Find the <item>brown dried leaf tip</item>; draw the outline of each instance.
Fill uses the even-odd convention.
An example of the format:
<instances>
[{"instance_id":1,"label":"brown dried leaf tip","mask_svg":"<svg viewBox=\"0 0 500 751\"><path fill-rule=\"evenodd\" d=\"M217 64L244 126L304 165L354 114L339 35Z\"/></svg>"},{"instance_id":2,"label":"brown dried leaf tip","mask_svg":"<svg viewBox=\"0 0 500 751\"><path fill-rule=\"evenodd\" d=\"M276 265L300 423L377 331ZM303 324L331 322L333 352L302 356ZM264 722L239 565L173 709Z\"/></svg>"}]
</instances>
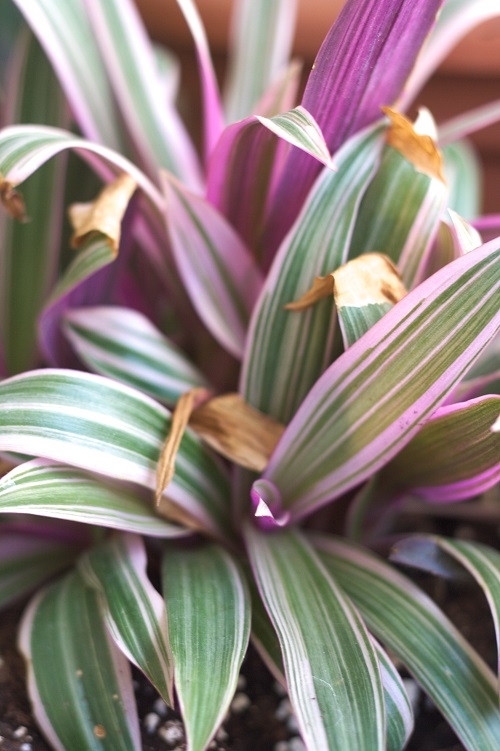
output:
<instances>
[{"instance_id":1,"label":"brown dried leaf tip","mask_svg":"<svg viewBox=\"0 0 500 751\"><path fill-rule=\"evenodd\" d=\"M16 190L10 182L3 180L0 175L0 201L10 216L16 220L23 223L29 220L26 214L24 201L21 194Z\"/></svg>"},{"instance_id":2,"label":"brown dried leaf tip","mask_svg":"<svg viewBox=\"0 0 500 751\"><path fill-rule=\"evenodd\" d=\"M387 135L387 143L398 151L419 171L433 178L437 178L445 183L442 154L431 136L417 133L411 121L401 114L388 107L382 107L383 112L390 118L390 124Z\"/></svg>"},{"instance_id":3,"label":"brown dried leaf tip","mask_svg":"<svg viewBox=\"0 0 500 751\"><path fill-rule=\"evenodd\" d=\"M182 394L177 403L171 419L171 427L160 454L157 467L156 484L156 501L158 506L163 493L172 479L175 472L175 462L182 438L193 410L200 401L206 399L211 393L204 388L196 388Z\"/></svg>"},{"instance_id":4,"label":"brown dried leaf tip","mask_svg":"<svg viewBox=\"0 0 500 751\"><path fill-rule=\"evenodd\" d=\"M340 267L333 273L334 285L334 296L337 309L344 307L361 307L371 304L378 304L389 303L394 305L406 295L407 291L395 266L386 255L375 253L369 253L360 256Z\"/></svg>"},{"instance_id":5,"label":"brown dried leaf tip","mask_svg":"<svg viewBox=\"0 0 500 751\"><path fill-rule=\"evenodd\" d=\"M156 500L158 507L162 502L162 514L179 521L181 510L171 501L162 497L175 472L175 460L185 430L187 425L220 454L243 467L260 472L265 468L274 449L284 430L284 426L249 406L239 394L232 393L210 398L211 393L202 387L187 392L180 397L172 416L170 432L161 451L157 469Z\"/></svg>"},{"instance_id":6,"label":"brown dried leaf tip","mask_svg":"<svg viewBox=\"0 0 500 751\"><path fill-rule=\"evenodd\" d=\"M285 310L296 311L304 311L315 304L322 299L333 295L333 274L322 277L315 277L311 288L304 293L299 299L284 306Z\"/></svg>"},{"instance_id":7,"label":"brown dried leaf tip","mask_svg":"<svg viewBox=\"0 0 500 751\"><path fill-rule=\"evenodd\" d=\"M87 203L81 203L73 204L69 209L69 217L74 230L71 242L74 248L79 248L86 242L91 235L100 234L105 236L115 256L117 255L121 236L121 223L131 198L137 187L137 183L128 175L124 173L114 181L105 186L94 201Z\"/></svg>"},{"instance_id":8,"label":"brown dried leaf tip","mask_svg":"<svg viewBox=\"0 0 500 751\"><path fill-rule=\"evenodd\" d=\"M216 451L240 466L259 472L264 470L274 449L284 430L284 426L268 416L254 409L237 393L229 393L206 401L195 409L189 421L189 426Z\"/></svg>"}]
</instances>

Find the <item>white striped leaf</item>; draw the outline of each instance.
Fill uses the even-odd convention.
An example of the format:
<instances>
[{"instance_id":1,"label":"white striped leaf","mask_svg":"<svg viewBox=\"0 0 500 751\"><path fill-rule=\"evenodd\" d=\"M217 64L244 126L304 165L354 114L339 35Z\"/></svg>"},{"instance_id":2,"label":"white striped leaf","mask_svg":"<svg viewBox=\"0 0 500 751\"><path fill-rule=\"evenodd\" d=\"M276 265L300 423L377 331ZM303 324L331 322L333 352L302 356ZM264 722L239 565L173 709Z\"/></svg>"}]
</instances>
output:
<instances>
[{"instance_id":1,"label":"white striped leaf","mask_svg":"<svg viewBox=\"0 0 500 751\"><path fill-rule=\"evenodd\" d=\"M235 14L233 20L229 70L225 101L225 108L228 121L232 122L248 116L253 113L255 107L270 85L287 65L293 39L297 5L297 0L239 0L235 5Z\"/></svg>"},{"instance_id":2,"label":"white striped leaf","mask_svg":"<svg viewBox=\"0 0 500 751\"><path fill-rule=\"evenodd\" d=\"M441 407L416 435L394 459L386 465L380 475L382 486L396 492L409 492L436 502L445 502L470 498L485 492L500 481L500 436L490 430L500 412L500 396L493 395Z\"/></svg>"},{"instance_id":3,"label":"white striped leaf","mask_svg":"<svg viewBox=\"0 0 500 751\"><path fill-rule=\"evenodd\" d=\"M119 264L121 265L121 253L117 260L111 246L104 236L98 235L90 238L62 274L40 314L39 321L39 342L47 363L58 365L62 363L76 367L80 366L80 361L76 358L61 329L61 320L63 312L72 306L93 303L104 295L108 296ZM116 261L115 266L110 265Z\"/></svg>"},{"instance_id":4,"label":"white striped leaf","mask_svg":"<svg viewBox=\"0 0 500 751\"><path fill-rule=\"evenodd\" d=\"M383 684L386 715L387 751L402 751L406 745L412 733L414 725L413 710L402 680L394 664L385 651L377 641L373 640L380 666L381 678Z\"/></svg>"},{"instance_id":5,"label":"white striped leaf","mask_svg":"<svg viewBox=\"0 0 500 751\"><path fill-rule=\"evenodd\" d=\"M182 122L172 103L162 97L162 87L157 71L154 52L138 12L132 0L108 0L104 3L97 3L92 0L84 0L84 5L107 72L111 88L120 108L124 123L132 137L134 148L149 175L156 179L159 168L168 169L193 188L199 188L201 180L195 151Z\"/></svg>"},{"instance_id":6,"label":"white striped leaf","mask_svg":"<svg viewBox=\"0 0 500 751\"><path fill-rule=\"evenodd\" d=\"M231 699L236 689L240 666L246 651L250 630L250 600L244 577L232 557L221 548L211 544L196 548L165 547L162 565L163 590L167 611L170 643L174 662L175 685L185 725L190 751L204 751L227 713Z\"/></svg>"},{"instance_id":7,"label":"white striped leaf","mask_svg":"<svg viewBox=\"0 0 500 751\"><path fill-rule=\"evenodd\" d=\"M448 191L443 180L420 171L397 150L388 144L384 150L380 166L374 178L363 197L352 240L350 258L366 253L376 252L385 254L397 265L406 288L411 288L419 274L420 267L425 261L438 230L440 218L446 206Z\"/></svg>"},{"instance_id":8,"label":"white striped leaf","mask_svg":"<svg viewBox=\"0 0 500 751\"><path fill-rule=\"evenodd\" d=\"M289 530L266 534L248 525L246 532L246 540L252 566L261 596L272 621L280 642L289 694L303 739L309 751L343 751L348 748L385 750L385 726L383 693L377 658L370 638L361 619L322 564L306 540L297 532Z\"/></svg>"},{"instance_id":9,"label":"white striped leaf","mask_svg":"<svg viewBox=\"0 0 500 751\"><path fill-rule=\"evenodd\" d=\"M469 141L464 140L454 143L450 143L442 148L444 173L449 191L447 206L466 219L470 220L479 215L481 208L481 196L482 174L479 159ZM441 128L438 133L441 135Z\"/></svg>"},{"instance_id":10,"label":"white striped leaf","mask_svg":"<svg viewBox=\"0 0 500 751\"><path fill-rule=\"evenodd\" d=\"M56 72L79 126L86 137L114 148L122 150L123 142L119 121L111 88L96 43L95 35L90 27L82 0L73 0L68 3L61 3L57 0L14 0L40 41Z\"/></svg>"},{"instance_id":11,"label":"white striped leaf","mask_svg":"<svg viewBox=\"0 0 500 751\"><path fill-rule=\"evenodd\" d=\"M372 639L380 665L381 678L383 686L387 729L387 751L402 751L411 734L413 727L413 712L403 683L399 674L387 654L376 640ZM269 669L275 677L278 682L286 688L286 682L279 640L264 606L254 582L249 582L252 599L252 641Z\"/></svg>"},{"instance_id":12,"label":"white striped leaf","mask_svg":"<svg viewBox=\"0 0 500 751\"><path fill-rule=\"evenodd\" d=\"M339 539L315 536L313 541L327 567L355 604L370 629L406 666L441 711L469 751L496 751L500 734L500 715L495 677L483 661L442 612L412 581L369 552Z\"/></svg>"},{"instance_id":13,"label":"white striped leaf","mask_svg":"<svg viewBox=\"0 0 500 751\"><path fill-rule=\"evenodd\" d=\"M0 609L3 609L35 589L42 583L71 564L77 551L74 545L65 544L43 536L43 532L38 536L32 533L28 534L17 533L9 530L9 525L0 524Z\"/></svg>"},{"instance_id":14,"label":"white striped leaf","mask_svg":"<svg viewBox=\"0 0 500 751\"><path fill-rule=\"evenodd\" d=\"M207 199L226 217L256 258L261 259L267 255L267 249L261 246L261 233L263 224L282 165L284 156L289 148L288 144L297 147L327 166L333 169L333 162L319 127L312 116L302 107L298 107L270 117L252 116L228 126L221 135L207 168Z\"/></svg>"},{"instance_id":15,"label":"white striped leaf","mask_svg":"<svg viewBox=\"0 0 500 751\"><path fill-rule=\"evenodd\" d=\"M204 140L205 160L208 161L224 127L224 117L217 80L211 57L207 37L196 4L191 0L176 0L189 26L196 49L202 88L204 123Z\"/></svg>"},{"instance_id":16,"label":"white striped leaf","mask_svg":"<svg viewBox=\"0 0 500 751\"><path fill-rule=\"evenodd\" d=\"M480 543L456 540L434 536L414 536L398 543L394 551L391 555L391 559L406 565L413 565L419 568L428 569L427 557L431 562L436 554L443 555L453 563L459 563L463 567L474 577L486 596L491 612L496 634L497 648L498 675L500 680L500 553L492 548Z\"/></svg>"},{"instance_id":17,"label":"white striped leaf","mask_svg":"<svg viewBox=\"0 0 500 751\"><path fill-rule=\"evenodd\" d=\"M46 369L17 376L0 383L0 450L14 451L47 458L117 479L134 482L152 490L156 488L156 467L162 445L170 429L170 415L166 409L150 398L128 387L100 376L74 371ZM218 536L224 535L230 524L228 517L229 494L227 473L223 466L188 428L184 434L177 457L175 475L168 488L167 497L198 521L199 526Z\"/></svg>"},{"instance_id":18,"label":"white striped leaf","mask_svg":"<svg viewBox=\"0 0 500 751\"><path fill-rule=\"evenodd\" d=\"M141 751L139 726L129 664L108 634L102 619L96 593L86 587L75 572L38 594L31 602L22 620L18 644L28 664L28 686L35 717L45 736L56 751Z\"/></svg>"},{"instance_id":19,"label":"white striped leaf","mask_svg":"<svg viewBox=\"0 0 500 751\"><path fill-rule=\"evenodd\" d=\"M30 220L20 223L0 212L0 264L2 268L0 294L0 345L4 352L6 370L10 375L38 365L39 354L36 342L36 318L53 283L59 262L60 236L63 216L62 207L65 160L58 160L46 165L26 182L23 192ZM35 38L26 29L7 72L9 89L5 92L5 121L29 123L34 122L57 126L65 124L67 119L62 94L46 57Z\"/></svg>"},{"instance_id":20,"label":"white striped leaf","mask_svg":"<svg viewBox=\"0 0 500 751\"><path fill-rule=\"evenodd\" d=\"M102 306L71 309L64 314L64 331L80 357L91 370L115 379L134 387L160 401L169 405L175 404L182 393L198 386L208 387L207 381L175 344L167 339L145 316L131 309L114 306Z\"/></svg>"},{"instance_id":21,"label":"white striped leaf","mask_svg":"<svg viewBox=\"0 0 500 751\"><path fill-rule=\"evenodd\" d=\"M168 705L173 706L173 669L168 639L165 603L148 579L146 574L147 560L144 545L139 536L128 534L114 537L102 545L91 550L79 559L78 568L87 585L94 588L99 594L104 620L114 641L127 658L143 671Z\"/></svg>"},{"instance_id":22,"label":"white striped leaf","mask_svg":"<svg viewBox=\"0 0 500 751\"><path fill-rule=\"evenodd\" d=\"M496 240L468 253L435 274L406 296L363 336L336 360L313 387L276 447L263 477L279 489L283 506L290 509L294 519L303 516L359 484L384 465L403 448L444 400L500 329L500 310L498 304L500 284L500 241Z\"/></svg>"},{"instance_id":23,"label":"white striped leaf","mask_svg":"<svg viewBox=\"0 0 500 751\"><path fill-rule=\"evenodd\" d=\"M333 300L325 300L304 312L285 311L284 306L298 299L311 287L314 277L327 275L347 260L348 248L360 200L374 171L381 148L381 128L375 127L351 140L334 157L338 172L325 171L316 184L303 211L280 249L267 278L252 317L243 364L240 390L251 405L284 423L289 421L309 390L331 361L334 354L334 319Z\"/></svg>"},{"instance_id":24,"label":"white striped leaf","mask_svg":"<svg viewBox=\"0 0 500 751\"><path fill-rule=\"evenodd\" d=\"M163 208L163 200L158 190L145 174L127 159L117 152L104 146L76 137L68 131L47 126L33 125L19 125L0 129L0 170L2 180L15 186L24 181L42 165L56 155L69 150L75 150L90 163L99 174L109 178L121 172L129 174L137 183L157 210L161 212Z\"/></svg>"},{"instance_id":25,"label":"white striped leaf","mask_svg":"<svg viewBox=\"0 0 500 751\"><path fill-rule=\"evenodd\" d=\"M49 460L40 459L27 462L15 468L0 480L0 514L22 513L58 519L63 519L156 537L180 537L188 534L187 530L170 523L154 512L151 499L145 492L95 477L84 471Z\"/></svg>"},{"instance_id":26,"label":"white striped leaf","mask_svg":"<svg viewBox=\"0 0 500 751\"><path fill-rule=\"evenodd\" d=\"M182 280L200 317L217 340L236 358L242 356L249 317L262 284L261 274L249 252L232 227L218 211L202 198L188 191L177 181L163 172L163 182L166 198L166 219L173 252Z\"/></svg>"}]
</instances>

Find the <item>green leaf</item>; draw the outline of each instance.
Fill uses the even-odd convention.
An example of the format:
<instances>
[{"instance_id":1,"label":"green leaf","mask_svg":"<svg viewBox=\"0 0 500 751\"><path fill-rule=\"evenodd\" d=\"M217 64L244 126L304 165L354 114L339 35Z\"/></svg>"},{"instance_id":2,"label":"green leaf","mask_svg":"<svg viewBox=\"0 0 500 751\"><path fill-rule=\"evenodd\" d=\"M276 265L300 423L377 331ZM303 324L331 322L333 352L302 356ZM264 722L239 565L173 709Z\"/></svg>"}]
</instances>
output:
<instances>
[{"instance_id":1,"label":"green leaf","mask_svg":"<svg viewBox=\"0 0 500 751\"><path fill-rule=\"evenodd\" d=\"M285 311L286 305L300 298L311 286L314 277L328 275L345 261L359 203L374 170L381 147L381 128L377 126L349 141L334 157L338 172L325 171L313 188L307 204L279 251L252 316L244 359L240 390L251 405L285 424L289 421L309 390L334 357L334 313L332 300L324 300L305 312Z\"/></svg>"},{"instance_id":2,"label":"green leaf","mask_svg":"<svg viewBox=\"0 0 500 751\"><path fill-rule=\"evenodd\" d=\"M382 686L376 654L363 622L304 538L298 532L289 530L266 534L248 525L245 534L250 558L260 593L278 636L282 651L289 694L306 747L312 751L356 749L385 749L385 724Z\"/></svg>"},{"instance_id":3,"label":"green leaf","mask_svg":"<svg viewBox=\"0 0 500 751\"><path fill-rule=\"evenodd\" d=\"M236 688L240 666L246 651L250 630L250 601L244 578L231 556L215 545L205 545L199 548L185 549L166 547L162 563L162 576L169 628L169 636L174 663L175 683L191 751L204 751L224 718Z\"/></svg>"},{"instance_id":4,"label":"green leaf","mask_svg":"<svg viewBox=\"0 0 500 751\"><path fill-rule=\"evenodd\" d=\"M385 466L380 475L380 481L383 487L398 491L410 490L414 494L439 502L461 500L479 495L500 481L500 435L490 430L500 412L500 396L489 396L443 407L424 425L422 429L391 462Z\"/></svg>"},{"instance_id":5,"label":"green leaf","mask_svg":"<svg viewBox=\"0 0 500 751\"><path fill-rule=\"evenodd\" d=\"M173 670L167 632L167 621L164 601L152 585L146 575L147 560L143 542L139 536L129 534L114 537L109 541L85 554L78 562L78 567L87 585L94 588L99 594L104 619L110 633L117 645L130 661L140 668L157 689L166 703L173 707Z\"/></svg>"},{"instance_id":6,"label":"green leaf","mask_svg":"<svg viewBox=\"0 0 500 751\"><path fill-rule=\"evenodd\" d=\"M398 303L360 339L338 358L316 383L287 427L272 456L263 478L277 487L284 507L292 511L292 519L302 517L369 478L404 447L439 406L498 332L500 325L498 294L500 286L500 240L494 240L456 260L421 284Z\"/></svg>"},{"instance_id":7,"label":"green leaf","mask_svg":"<svg viewBox=\"0 0 500 751\"><path fill-rule=\"evenodd\" d=\"M391 556L392 559L407 565L416 565L420 568L427 568L426 564L422 565L419 561L419 550L424 549L427 555L434 549L439 554L451 559L452 564L459 563L474 577L486 596L491 612L495 628L498 658L498 674L500 679L500 554L492 548L480 543L457 540L434 536L414 536L398 543L394 552Z\"/></svg>"},{"instance_id":8,"label":"green leaf","mask_svg":"<svg viewBox=\"0 0 500 751\"><path fill-rule=\"evenodd\" d=\"M65 172L65 161L57 160L45 165L24 184L24 199L28 207L29 220L21 223L0 212L0 262L2 266L0 293L0 336L7 373L12 374L36 366L39 356L36 340L36 319L55 277L57 270L62 220L62 182ZM29 32L20 39L20 45L9 71L8 110L6 114L14 122L39 123L58 126L65 124L64 104L61 92L44 52Z\"/></svg>"},{"instance_id":9,"label":"green leaf","mask_svg":"<svg viewBox=\"0 0 500 751\"><path fill-rule=\"evenodd\" d=\"M106 0L106 3L86 3L86 10L114 95L119 105L124 122L133 142L134 149L149 175L156 179L159 168L165 168L182 179L192 188L199 188L200 176L196 153L178 113L171 102L162 98L162 85L157 71L154 52L137 9L131 0Z\"/></svg>"},{"instance_id":10,"label":"green leaf","mask_svg":"<svg viewBox=\"0 0 500 751\"><path fill-rule=\"evenodd\" d=\"M313 542L323 561L358 609L370 629L406 666L446 718L469 751L497 751L500 734L500 715L495 678L483 661L434 603L412 582L371 553L339 539L315 536Z\"/></svg>"},{"instance_id":11,"label":"green leaf","mask_svg":"<svg viewBox=\"0 0 500 751\"><path fill-rule=\"evenodd\" d=\"M49 460L38 459L22 464L3 477L0 482L0 513L23 513L52 518L69 520L157 537L179 537L188 534L187 530L168 522L153 511L151 499L143 491L107 481L102 477L98 478L71 466L65 466Z\"/></svg>"},{"instance_id":12,"label":"green leaf","mask_svg":"<svg viewBox=\"0 0 500 751\"><path fill-rule=\"evenodd\" d=\"M439 226L439 219L446 206L447 188L442 180L420 171L392 146L385 146L381 164L362 201L351 244L350 257L373 252L384 253L398 266L405 286L410 289L419 275L420 266L428 253Z\"/></svg>"},{"instance_id":13,"label":"green leaf","mask_svg":"<svg viewBox=\"0 0 500 751\"><path fill-rule=\"evenodd\" d=\"M96 594L85 587L78 574L74 573L37 595L31 602L22 620L19 643L28 665L30 694L36 719L50 743L58 751L141 751L140 734L132 683L128 662L111 640L102 620Z\"/></svg>"},{"instance_id":14,"label":"green leaf","mask_svg":"<svg viewBox=\"0 0 500 751\"><path fill-rule=\"evenodd\" d=\"M117 479L134 482L152 490L156 489L156 469L161 448L170 429L171 419L167 410L152 399L128 387L100 376L73 371L47 369L17 376L0 383L0 450L17 451L34 456L41 456ZM183 436L176 462L176 471L167 493L169 499L198 521L198 525L218 537L225 536L230 527L228 475L222 464L188 428Z\"/></svg>"},{"instance_id":15,"label":"green leaf","mask_svg":"<svg viewBox=\"0 0 500 751\"><path fill-rule=\"evenodd\" d=\"M444 172L449 190L448 206L469 221L479 215L481 207L482 181L481 166L477 155L471 143L465 140L454 143L448 144L442 148L444 163Z\"/></svg>"},{"instance_id":16,"label":"green leaf","mask_svg":"<svg viewBox=\"0 0 500 751\"><path fill-rule=\"evenodd\" d=\"M168 405L174 405L182 393L197 386L208 386L208 382L174 343L170 341L143 315L131 309L114 306L102 306L71 309L64 316L64 331L81 358L92 370L129 385Z\"/></svg>"},{"instance_id":17,"label":"green leaf","mask_svg":"<svg viewBox=\"0 0 500 751\"><path fill-rule=\"evenodd\" d=\"M108 145L113 148L122 149L123 140L113 95L96 43L95 36L90 26L82 0L73 0L69 3L48 2L47 0L14 0L39 40L51 62L65 91L66 97L83 133L89 138Z\"/></svg>"}]
</instances>

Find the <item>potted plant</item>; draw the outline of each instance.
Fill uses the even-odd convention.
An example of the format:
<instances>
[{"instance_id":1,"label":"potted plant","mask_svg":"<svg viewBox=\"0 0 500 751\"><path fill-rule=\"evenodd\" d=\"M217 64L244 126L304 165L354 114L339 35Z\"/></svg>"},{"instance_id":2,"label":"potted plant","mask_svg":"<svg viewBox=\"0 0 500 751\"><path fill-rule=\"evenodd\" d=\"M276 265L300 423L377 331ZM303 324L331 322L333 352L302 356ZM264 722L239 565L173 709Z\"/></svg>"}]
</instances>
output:
<instances>
[{"instance_id":1,"label":"potted plant","mask_svg":"<svg viewBox=\"0 0 500 751\"><path fill-rule=\"evenodd\" d=\"M8 70L0 145L2 216L2 336L0 398L0 444L4 473L0 483L0 591L4 607L35 589L20 624L19 645L27 661L29 690L36 720L53 749L141 749L130 662L141 670L167 704L180 706L189 750L209 749L230 705L250 638L289 698L306 749L403 749L413 732L412 706L397 668L403 662L468 749L496 750L500 733L497 686L493 672L434 602L387 558L398 512L415 498L425 499L420 509L476 498L474 510L498 483L500 464L498 365L500 246L498 217L477 218L477 164L461 137L496 116L494 107L438 127L426 110L413 122L402 113L440 57L443 38L456 38L482 17L476 3L447 3L435 26L440 0L349 0L324 40L297 106L298 66L288 62L293 25L290 0L241 1L225 99L220 96L202 23L192 0L178 0L196 45L203 93L202 156L197 153L176 108L178 73L171 55L151 45L132 0L53 2L14 0L38 40L26 33L14 50ZM500 555L492 546L422 533L400 541L391 554L396 561L449 576L465 569L485 589L496 624L499 604ZM75 257L65 252L63 207L69 204ZM93 187L91 169L105 186Z\"/></svg>"}]
</instances>

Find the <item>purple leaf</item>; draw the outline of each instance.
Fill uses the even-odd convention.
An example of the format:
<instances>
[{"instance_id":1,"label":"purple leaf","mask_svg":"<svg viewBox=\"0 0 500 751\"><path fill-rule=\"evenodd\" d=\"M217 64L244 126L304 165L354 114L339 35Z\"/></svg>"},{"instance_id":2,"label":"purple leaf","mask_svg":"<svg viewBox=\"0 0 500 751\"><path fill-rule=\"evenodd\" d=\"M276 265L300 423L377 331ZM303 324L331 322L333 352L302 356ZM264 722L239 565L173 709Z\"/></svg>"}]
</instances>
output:
<instances>
[{"instance_id":1,"label":"purple leaf","mask_svg":"<svg viewBox=\"0 0 500 751\"><path fill-rule=\"evenodd\" d=\"M262 284L260 272L247 249L232 227L216 209L200 197L192 193L170 175L162 173L167 206L166 217L172 249L182 280L201 319L219 342L236 357L242 357L248 321Z\"/></svg>"},{"instance_id":2,"label":"purple leaf","mask_svg":"<svg viewBox=\"0 0 500 751\"><path fill-rule=\"evenodd\" d=\"M433 25L442 0L348 0L321 47L306 86L302 104L318 122L331 152L335 152L347 138L379 117L381 105L392 105L398 97L415 61L423 42ZM276 248L299 210L318 172L318 165L303 154L291 151L275 199L274 209L269 220L265 243Z\"/></svg>"}]
</instances>

